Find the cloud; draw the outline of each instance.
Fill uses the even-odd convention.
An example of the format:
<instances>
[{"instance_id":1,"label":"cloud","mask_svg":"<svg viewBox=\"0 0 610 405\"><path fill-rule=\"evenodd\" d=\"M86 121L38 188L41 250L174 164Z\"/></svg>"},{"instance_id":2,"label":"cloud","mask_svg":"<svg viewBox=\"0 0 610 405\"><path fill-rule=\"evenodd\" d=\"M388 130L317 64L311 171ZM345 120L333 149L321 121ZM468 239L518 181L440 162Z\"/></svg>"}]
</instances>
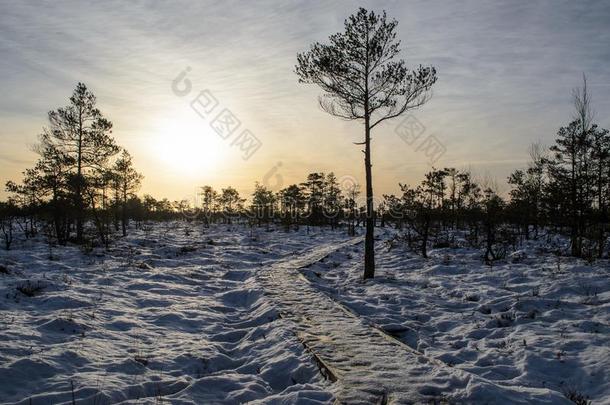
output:
<instances>
[{"instance_id":1,"label":"cloud","mask_svg":"<svg viewBox=\"0 0 610 405\"><path fill-rule=\"evenodd\" d=\"M361 137L358 124L346 124L326 116L317 106L318 89L297 84L293 70L296 53L342 29L343 19L357 8L354 2L286 2L278 1L189 2L0 2L0 53L0 86L3 90L0 115L11 118L9 124L0 128L0 142L15 133L38 132L48 110L64 105L77 81L85 81L97 94L101 109L114 121L118 141L137 147L160 117L167 118L186 105L170 92L170 81L186 66L192 66L192 80L198 89L209 88L264 140L256 170L248 171L242 181L251 183L277 161L294 162L292 173L335 164L335 172L354 172L361 169L361 153L351 143ZM510 169L506 163L524 159L528 143L541 139L550 144L558 127L570 119L570 90L579 84L581 72L587 72L600 125L608 126L610 69L610 29L610 4L602 1L518 1L502 3L474 1L454 2L437 1L365 2L366 8L387 9L389 15L399 21L399 35L408 65L433 64L440 74L431 102L415 114L447 146L446 163L464 166L472 162L498 162L495 172L502 176ZM392 124L379 128L375 141L377 167L405 167L404 172L375 173L384 185L415 179L409 168L411 161L421 159L394 137ZM156 181L156 194L179 194L178 187L191 188L181 179L168 179L165 186ZM22 153L14 144L4 153L19 159ZM142 168L148 178L157 168L151 162ZM141 161L154 162L154 156L145 156ZM146 150L132 150L135 157Z\"/></svg>"}]
</instances>

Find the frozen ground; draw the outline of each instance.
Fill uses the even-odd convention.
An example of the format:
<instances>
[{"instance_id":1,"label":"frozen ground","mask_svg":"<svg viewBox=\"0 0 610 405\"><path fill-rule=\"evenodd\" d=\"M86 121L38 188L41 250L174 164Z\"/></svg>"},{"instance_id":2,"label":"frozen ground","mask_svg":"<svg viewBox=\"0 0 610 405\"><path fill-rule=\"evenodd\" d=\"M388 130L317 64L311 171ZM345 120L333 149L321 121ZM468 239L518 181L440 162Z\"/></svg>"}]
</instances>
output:
<instances>
[{"instance_id":1,"label":"frozen ground","mask_svg":"<svg viewBox=\"0 0 610 405\"><path fill-rule=\"evenodd\" d=\"M293 259L276 264L259 276L263 285L277 303L282 316L293 321L293 328L308 348L315 353L335 380L336 399L342 404L363 404L462 403L495 404L500 397L504 403L522 404L537 403L553 404L570 403L561 394L547 388L537 388L505 385L450 366L405 345L366 319L350 311L304 279L298 270L306 268L332 254L334 250L361 242L361 237L339 244L329 243Z\"/></svg>"},{"instance_id":2,"label":"frozen ground","mask_svg":"<svg viewBox=\"0 0 610 405\"><path fill-rule=\"evenodd\" d=\"M78 404L140 403L204 404L231 403L265 400L270 403L293 403L299 398L324 403L332 401L332 394L312 359L266 298L253 276L268 263L319 243L344 237L325 232L288 238L281 232L255 231L253 236L242 228L234 232L223 226L201 233L201 227L193 228L189 235L185 234L185 224L156 226L150 230L137 232L108 252L95 251L85 254L76 247L56 248L50 261L48 248L40 241L29 241L8 252L0 250L0 263L5 270L0 275L0 403L47 404L72 403L72 388Z\"/></svg>"},{"instance_id":3,"label":"frozen ground","mask_svg":"<svg viewBox=\"0 0 610 405\"><path fill-rule=\"evenodd\" d=\"M344 388L359 384L380 400L402 402L408 398L384 393L387 388L404 393L463 403L568 403L563 393L587 394L595 403L610 403L610 335L609 330L610 286L607 261L594 266L540 252L535 244L492 268L481 265L478 252L466 249L436 249L427 261L385 241L392 235L383 231L378 244L378 278L365 282L360 281L362 244L341 244L348 240L343 233L317 230L287 233L217 226L202 232L201 226L162 224L135 233L106 253L100 251L84 252L74 247L53 249L51 260L47 246L39 240L16 245L14 251L0 251L0 367L0 403L51 404L76 402L86 404L138 403L204 404L258 402L273 403L331 403L342 396L354 400ZM308 349L313 348L349 382L327 382ZM294 269L322 259L319 263L300 269L311 284ZM382 358L393 358L382 371L377 365ZM387 331L387 337L371 326Z\"/></svg>"},{"instance_id":4,"label":"frozen ground","mask_svg":"<svg viewBox=\"0 0 610 405\"><path fill-rule=\"evenodd\" d=\"M346 247L334 253L319 263L301 271L318 288L359 316L429 358L436 359L455 369L479 376L501 387L520 389L528 387L550 390L546 398L551 404L559 401L553 393L587 397L595 404L610 404L610 272L608 260L589 265L580 260L555 256L545 251L542 243L531 243L502 262L491 267L481 264L480 252L470 249L434 249L426 260L408 251L399 244L390 246L386 232L377 244L377 276L375 280L361 282L361 247ZM514 403L496 391L496 400L488 399L489 403ZM539 403L544 399L529 397L530 403ZM489 387L491 395L499 387ZM462 392L452 398L460 400Z\"/></svg>"}]
</instances>

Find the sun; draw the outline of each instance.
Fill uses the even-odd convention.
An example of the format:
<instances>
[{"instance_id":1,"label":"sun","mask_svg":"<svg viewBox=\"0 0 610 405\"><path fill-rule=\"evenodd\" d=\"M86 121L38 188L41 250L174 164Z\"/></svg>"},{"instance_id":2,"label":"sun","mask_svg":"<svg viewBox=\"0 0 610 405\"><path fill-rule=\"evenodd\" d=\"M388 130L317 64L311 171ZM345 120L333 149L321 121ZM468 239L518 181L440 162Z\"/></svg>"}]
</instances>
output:
<instances>
[{"instance_id":1,"label":"sun","mask_svg":"<svg viewBox=\"0 0 610 405\"><path fill-rule=\"evenodd\" d=\"M210 128L207 122L202 119L193 112L193 117L186 115L179 115L162 119L155 127L151 142L154 156L167 170L184 176L195 177L217 170L224 164L227 157L226 151L229 145Z\"/></svg>"}]
</instances>

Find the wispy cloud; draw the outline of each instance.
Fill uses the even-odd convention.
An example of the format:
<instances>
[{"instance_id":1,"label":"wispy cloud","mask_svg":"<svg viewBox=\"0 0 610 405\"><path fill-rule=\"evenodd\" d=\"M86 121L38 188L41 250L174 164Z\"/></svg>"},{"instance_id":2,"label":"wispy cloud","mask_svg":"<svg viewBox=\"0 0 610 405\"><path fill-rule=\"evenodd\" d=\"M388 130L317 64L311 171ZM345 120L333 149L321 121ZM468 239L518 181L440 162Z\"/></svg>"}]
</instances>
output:
<instances>
[{"instance_id":1,"label":"wispy cloud","mask_svg":"<svg viewBox=\"0 0 610 405\"><path fill-rule=\"evenodd\" d=\"M115 123L118 140L140 150L133 151L146 174L155 173L155 158L139 148L155 120L168 117L185 106L170 93L169 83L184 66L192 66L192 82L199 87L212 89L261 139L265 146L251 163L229 162L233 168L214 174L220 183L224 178L247 185L281 159L285 171L297 177L319 167L333 166L338 173L361 171L361 152L350 143L361 138L360 126L331 119L318 109L316 101L317 89L297 85L293 69L296 53L342 28L343 19L357 8L355 2L293 2L271 1L255 2L90 2L65 1L59 2L0 2L0 85L4 93L0 101L0 115L10 118L10 125L0 126L0 141L17 133L37 133L44 123L46 110L64 105L77 80L86 82L98 96L102 108ZM602 1L521 1L504 2L456 1L364 2L365 8L384 9L399 21L399 32L408 64L434 64L440 73L432 101L416 115L447 146L446 163L490 167L497 161L495 173L503 177L510 169L506 162L521 161L529 143L541 139L549 144L557 128L570 118L570 90L578 85L582 71L588 74L600 123L608 127L610 68L610 4ZM382 185L414 180L419 174L409 168L414 164L424 167L425 160L395 136L391 124L377 130L374 147L377 167L401 168L378 174ZM181 195L188 181L168 176L167 184L156 182L154 193ZM12 141L5 154L19 159L21 152ZM3 167L1 179L17 174ZM201 180L212 177L202 173Z\"/></svg>"}]
</instances>

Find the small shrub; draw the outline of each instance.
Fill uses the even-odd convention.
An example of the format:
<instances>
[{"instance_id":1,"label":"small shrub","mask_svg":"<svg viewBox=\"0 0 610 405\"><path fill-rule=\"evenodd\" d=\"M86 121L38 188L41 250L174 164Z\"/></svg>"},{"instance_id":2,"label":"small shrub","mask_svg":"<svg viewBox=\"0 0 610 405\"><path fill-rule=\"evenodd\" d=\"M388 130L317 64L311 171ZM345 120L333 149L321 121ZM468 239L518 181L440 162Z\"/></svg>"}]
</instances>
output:
<instances>
[{"instance_id":1,"label":"small shrub","mask_svg":"<svg viewBox=\"0 0 610 405\"><path fill-rule=\"evenodd\" d=\"M498 317L496 317L496 322L498 327L507 327L511 326L515 319L515 317L514 313L510 313L506 312L508 313L503 313Z\"/></svg>"},{"instance_id":2,"label":"small shrub","mask_svg":"<svg viewBox=\"0 0 610 405\"><path fill-rule=\"evenodd\" d=\"M399 240L398 236L394 236L394 237L384 241L384 243L386 247L388 252L395 248L399 245Z\"/></svg>"},{"instance_id":3,"label":"small shrub","mask_svg":"<svg viewBox=\"0 0 610 405\"><path fill-rule=\"evenodd\" d=\"M582 296L581 303L588 305L594 305L598 303L598 290L595 286L581 282L579 285L579 291Z\"/></svg>"},{"instance_id":4,"label":"small shrub","mask_svg":"<svg viewBox=\"0 0 610 405\"><path fill-rule=\"evenodd\" d=\"M89 239L85 239L85 240L80 247L81 252L85 255L88 256L92 254L94 250L94 243Z\"/></svg>"},{"instance_id":5,"label":"small shrub","mask_svg":"<svg viewBox=\"0 0 610 405\"><path fill-rule=\"evenodd\" d=\"M182 246L180 249L180 254L185 254L193 252L197 250L197 248L193 246Z\"/></svg>"},{"instance_id":6,"label":"small shrub","mask_svg":"<svg viewBox=\"0 0 610 405\"><path fill-rule=\"evenodd\" d=\"M480 313L487 314L491 314L492 310L489 306L485 305L483 305L478 309Z\"/></svg>"},{"instance_id":7,"label":"small shrub","mask_svg":"<svg viewBox=\"0 0 610 405\"><path fill-rule=\"evenodd\" d=\"M24 295L31 297L38 295L44 290L45 286L38 282L36 284L32 283L28 280L27 279L26 283L20 285L15 288Z\"/></svg>"},{"instance_id":8,"label":"small shrub","mask_svg":"<svg viewBox=\"0 0 610 405\"><path fill-rule=\"evenodd\" d=\"M134 361L146 367L147 366L148 366L149 361L147 357L143 356L138 354L134 356Z\"/></svg>"},{"instance_id":9,"label":"small shrub","mask_svg":"<svg viewBox=\"0 0 610 405\"><path fill-rule=\"evenodd\" d=\"M451 243L449 241L445 241L443 240L441 241L437 241L437 242L433 244L433 248L439 249L444 248L449 248L451 247Z\"/></svg>"},{"instance_id":10,"label":"small shrub","mask_svg":"<svg viewBox=\"0 0 610 405\"><path fill-rule=\"evenodd\" d=\"M564 396L571 401L578 405L591 405L592 403L588 398L588 396L584 394L579 392L575 389L571 388L565 388L563 391Z\"/></svg>"}]
</instances>

